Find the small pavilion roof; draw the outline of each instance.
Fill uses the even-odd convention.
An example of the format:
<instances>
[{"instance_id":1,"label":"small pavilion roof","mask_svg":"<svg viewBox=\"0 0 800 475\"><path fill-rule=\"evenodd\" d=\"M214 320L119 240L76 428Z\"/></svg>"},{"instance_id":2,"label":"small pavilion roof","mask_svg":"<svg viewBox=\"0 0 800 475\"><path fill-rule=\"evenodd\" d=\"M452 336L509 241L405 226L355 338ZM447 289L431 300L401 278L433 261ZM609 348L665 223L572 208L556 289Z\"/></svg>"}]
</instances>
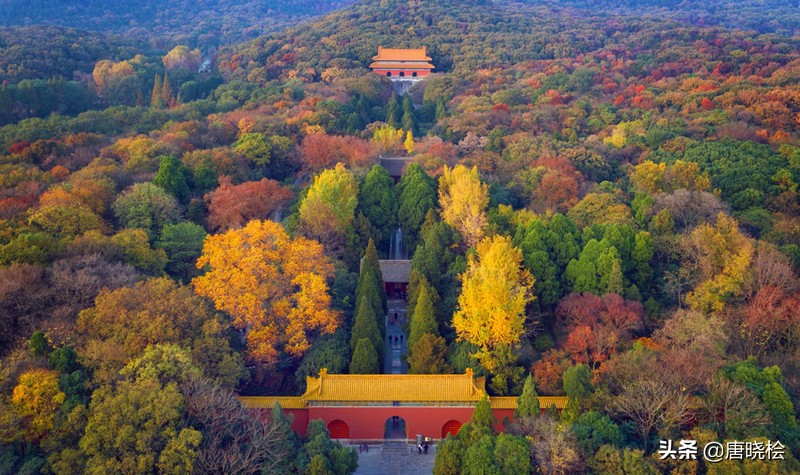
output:
<instances>
[{"instance_id":1,"label":"small pavilion roof","mask_svg":"<svg viewBox=\"0 0 800 475\"><path fill-rule=\"evenodd\" d=\"M384 283L409 283L411 260L379 260L380 269Z\"/></svg>"}]
</instances>

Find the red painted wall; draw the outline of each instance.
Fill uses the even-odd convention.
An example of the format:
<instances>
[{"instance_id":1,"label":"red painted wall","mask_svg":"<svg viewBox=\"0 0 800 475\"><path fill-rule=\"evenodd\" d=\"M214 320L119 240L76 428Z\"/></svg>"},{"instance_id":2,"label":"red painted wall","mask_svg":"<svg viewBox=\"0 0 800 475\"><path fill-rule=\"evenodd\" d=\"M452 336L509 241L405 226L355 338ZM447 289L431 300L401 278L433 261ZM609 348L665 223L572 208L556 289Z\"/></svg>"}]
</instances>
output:
<instances>
[{"instance_id":1,"label":"red painted wall","mask_svg":"<svg viewBox=\"0 0 800 475\"><path fill-rule=\"evenodd\" d=\"M385 77L387 72L391 72L393 77L399 77L400 72L404 72L406 77L411 78L413 72L417 72L417 77L425 77L430 74L430 70L425 69L421 70L405 69L379 70L375 69L374 73Z\"/></svg>"},{"instance_id":2,"label":"red painted wall","mask_svg":"<svg viewBox=\"0 0 800 475\"><path fill-rule=\"evenodd\" d=\"M308 409L284 409L284 412L288 418L293 418L291 426L292 430L304 437L310 420L309 417L309 413ZM257 415L262 421L267 422L269 418L270 409L255 409Z\"/></svg>"},{"instance_id":3,"label":"red painted wall","mask_svg":"<svg viewBox=\"0 0 800 475\"><path fill-rule=\"evenodd\" d=\"M350 438L358 440L383 439L386 421L393 416L398 416L405 420L408 439L414 439L418 433L436 439L440 438L442 428L447 421L452 420L467 422L472 415L474 407L424 407L402 406L390 407L309 407L309 419L322 419L327 426L331 421L338 419L348 424L350 431Z\"/></svg>"},{"instance_id":4,"label":"red painted wall","mask_svg":"<svg viewBox=\"0 0 800 475\"><path fill-rule=\"evenodd\" d=\"M309 421L309 413L308 409L285 409L284 411L288 416L289 414L293 415L294 419L291 426L293 430L302 436L305 436Z\"/></svg>"},{"instance_id":5,"label":"red painted wall","mask_svg":"<svg viewBox=\"0 0 800 475\"><path fill-rule=\"evenodd\" d=\"M292 429L301 435L305 435L309 420L322 419L326 426L337 419L345 422L349 426L350 440L374 440L383 439L386 421L393 416L399 416L406 422L407 436L411 441L419 434L436 439L440 439L443 427L449 420L456 420L465 423L470 419L474 411L474 407L415 407L411 406L381 407L360 406L355 407L311 407L307 409L283 409L287 416L293 415ZM497 421L495 432L503 432L505 428L503 424L504 419L513 420L514 409L493 409ZM270 409L259 409L259 416L266 420Z\"/></svg>"}]
</instances>

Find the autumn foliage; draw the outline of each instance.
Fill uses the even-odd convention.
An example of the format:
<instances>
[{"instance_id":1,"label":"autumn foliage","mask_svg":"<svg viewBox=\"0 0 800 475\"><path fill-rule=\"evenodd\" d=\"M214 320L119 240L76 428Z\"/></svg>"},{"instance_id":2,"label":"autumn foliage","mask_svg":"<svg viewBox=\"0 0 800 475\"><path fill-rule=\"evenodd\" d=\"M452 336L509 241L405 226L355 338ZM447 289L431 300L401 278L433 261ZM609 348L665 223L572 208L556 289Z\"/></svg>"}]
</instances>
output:
<instances>
[{"instance_id":1,"label":"autumn foliage","mask_svg":"<svg viewBox=\"0 0 800 475\"><path fill-rule=\"evenodd\" d=\"M595 367L610 357L628 341L634 332L643 328L643 308L640 302L626 301L618 294L607 294L601 297L588 293L579 294L573 293L562 299L556 310L556 315L570 331L564 348L576 363L582 363Z\"/></svg>"},{"instance_id":2,"label":"autumn foliage","mask_svg":"<svg viewBox=\"0 0 800 475\"><path fill-rule=\"evenodd\" d=\"M330 308L330 297L326 280L333 275L333 268L319 243L303 238L290 238L278 223L254 220L241 229L230 230L225 233L207 237L197 268L210 267L207 273L192 280L197 294L210 298L218 309L228 312L233 318L233 325L247 333L247 354L251 360L273 364L281 352L298 357L308 350L315 335L321 333L332 333L339 326L339 314Z\"/></svg>"},{"instance_id":3,"label":"autumn foliage","mask_svg":"<svg viewBox=\"0 0 800 475\"><path fill-rule=\"evenodd\" d=\"M453 325L459 338L480 347L476 356L487 369L496 368L503 351L518 345L524 329L526 305L533 300L531 289L534 281L529 272L521 267L522 253L512 245L509 237L495 236L483 239L477 246L477 254L470 256L466 272L461 275L462 285L462 292L458 300L459 309L453 316Z\"/></svg>"},{"instance_id":4,"label":"autumn foliage","mask_svg":"<svg viewBox=\"0 0 800 475\"><path fill-rule=\"evenodd\" d=\"M311 171L317 171L334 166L338 161L352 166L365 166L376 154L373 146L370 142L351 136L333 136L322 133L314 133L309 135L304 139L300 148L300 159L304 169Z\"/></svg>"},{"instance_id":5,"label":"autumn foliage","mask_svg":"<svg viewBox=\"0 0 800 475\"><path fill-rule=\"evenodd\" d=\"M205 196L208 207L208 213L207 220L212 229L224 231L233 228L241 227L251 220L268 218L285 202L292 196L291 191L280 185L277 181L264 178L259 181L246 182L238 185L233 185L231 179L222 175L219 179L219 187Z\"/></svg>"}]
</instances>

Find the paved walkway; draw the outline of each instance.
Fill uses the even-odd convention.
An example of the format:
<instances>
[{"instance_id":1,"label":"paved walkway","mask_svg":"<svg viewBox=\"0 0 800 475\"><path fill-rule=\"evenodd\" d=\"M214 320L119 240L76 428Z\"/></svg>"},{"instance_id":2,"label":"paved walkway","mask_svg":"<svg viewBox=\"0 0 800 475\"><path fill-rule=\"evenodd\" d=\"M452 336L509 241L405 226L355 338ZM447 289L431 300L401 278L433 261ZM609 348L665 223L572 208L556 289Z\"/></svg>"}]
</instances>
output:
<instances>
[{"instance_id":1,"label":"paved walkway","mask_svg":"<svg viewBox=\"0 0 800 475\"><path fill-rule=\"evenodd\" d=\"M368 452L359 453L359 466L356 475L429 475L433 473L433 466L435 458L435 445L430 445L428 454L419 454L416 444L409 444L404 440L391 440L393 437L406 437L405 423L401 421L397 428L390 428L387 434L388 439L382 445L371 445ZM388 313L385 319L387 339L384 373L389 374L406 374L408 370L407 363L402 359L407 350L407 335L402 332L407 321L406 304L405 299L389 299L387 304ZM353 449L358 450L357 444Z\"/></svg>"},{"instance_id":2,"label":"paved walkway","mask_svg":"<svg viewBox=\"0 0 800 475\"><path fill-rule=\"evenodd\" d=\"M407 363L402 359L407 350L407 336L403 332L403 328L406 322L406 302L402 299L389 299L387 305L388 309L388 313L385 319L387 340L386 349L385 353L386 357L384 364L384 374L406 374L408 371ZM397 319L395 321L395 315L397 315Z\"/></svg>"},{"instance_id":3,"label":"paved walkway","mask_svg":"<svg viewBox=\"0 0 800 475\"><path fill-rule=\"evenodd\" d=\"M374 445L370 446L369 452L359 454L359 466L354 475L425 475L432 474L435 457L435 445L430 445L428 454L420 455L417 450L415 445L394 442L381 445ZM358 446L353 446L354 450L358 450Z\"/></svg>"}]
</instances>

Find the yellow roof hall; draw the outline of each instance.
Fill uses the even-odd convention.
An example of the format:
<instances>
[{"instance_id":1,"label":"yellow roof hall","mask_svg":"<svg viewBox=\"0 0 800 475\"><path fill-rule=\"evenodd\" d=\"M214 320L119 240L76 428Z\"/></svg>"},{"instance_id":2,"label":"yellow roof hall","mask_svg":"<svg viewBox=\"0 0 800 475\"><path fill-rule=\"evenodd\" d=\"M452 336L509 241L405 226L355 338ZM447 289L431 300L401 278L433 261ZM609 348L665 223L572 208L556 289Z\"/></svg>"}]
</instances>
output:
<instances>
[{"instance_id":1,"label":"yellow roof hall","mask_svg":"<svg viewBox=\"0 0 800 475\"><path fill-rule=\"evenodd\" d=\"M473 405L486 395L485 378L481 377L476 378L470 368L463 374L335 374L328 374L327 369L321 369L319 377L307 377L307 390L302 396L292 397L239 397L243 404L251 408L269 408L277 401L286 409L330 404L353 403L357 404L394 403L425 403L433 405ZM516 397L490 397L491 407L499 409L516 409ZM567 397L540 397L540 406L544 409L554 405L557 409L565 408Z\"/></svg>"},{"instance_id":2,"label":"yellow roof hall","mask_svg":"<svg viewBox=\"0 0 800 475\"><path fill-rule=\"evenodd\" d=\"M465 374L436 375L408 374L329 374L323 368L319 378L307 377L307 391L302 397L311 401L357 401L370 402L389 401L412 402L418 401L435 402L476 402L486 394L484 378L474 378L472 371L468 369Z\"/></svg>"}]
</instances>

